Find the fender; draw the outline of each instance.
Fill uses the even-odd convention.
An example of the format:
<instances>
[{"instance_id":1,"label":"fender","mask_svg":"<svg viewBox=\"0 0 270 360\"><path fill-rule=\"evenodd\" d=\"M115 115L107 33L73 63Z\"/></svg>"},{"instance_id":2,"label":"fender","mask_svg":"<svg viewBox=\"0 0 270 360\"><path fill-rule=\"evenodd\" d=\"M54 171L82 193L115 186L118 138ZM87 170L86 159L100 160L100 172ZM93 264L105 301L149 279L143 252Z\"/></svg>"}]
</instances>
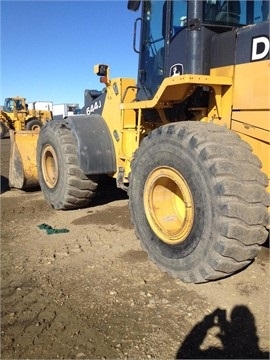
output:
<instances>
[{"instance_id":1,"label":"fender","mask_svg":"<svg viewBox=\"0 0 270 360\"><path fill-rule=\"evenodd\" d=\"M111 174L116 172L116 157L112 138L108 127L102 116L97 114L92 116L82 115L71 116L64 119L66 126L70 129L78 144L78 152L80 168L86 175L95 174Z\"/></svg>"}]
</instances>

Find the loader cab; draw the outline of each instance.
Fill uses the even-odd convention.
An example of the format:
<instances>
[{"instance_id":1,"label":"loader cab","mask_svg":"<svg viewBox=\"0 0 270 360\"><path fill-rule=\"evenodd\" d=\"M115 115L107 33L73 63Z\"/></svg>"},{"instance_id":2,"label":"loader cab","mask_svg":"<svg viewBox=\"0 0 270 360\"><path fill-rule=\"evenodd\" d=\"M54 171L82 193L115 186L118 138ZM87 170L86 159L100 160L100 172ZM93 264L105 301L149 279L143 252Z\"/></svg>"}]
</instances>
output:
<instances>
[{"instance_id":1,"label":"loader cab","mask_svg":"<svg viewBox=\"0 0 270 360\"><path fill-rule=\"evenodd\" d=\"M22 99L15 99L15 107L17 111L21 111L25 110L25 101Z\"/></svg>"},{"instance_id":2,"label":"loader cab","mask_svg":"<svg viewBox=\"0 0 270 360\"><path fill-rule=\"evenodd\" d=\"M141 17L135 21L134 42L134 50L139 54L138 89L137 100L143 100L152 99L156 93L161 83L166 77L177 76L184 74L209 74L211 67L211 41L214 35L229 32L236 32L238 28L268 20L269 14L269 1L244 1L194 0L160 1L147 0L143 1L128 1L129 10L138 10L141 5Z\"/></svg>"},{"instance_id":3,"label":"loader cab","mask_svg":"<svg viewBox=\"0 0 270 360\"><path fill-rule=\"evenodd\" d=\"M10 113L16 111L20 111L25 110L25 100L21 98L6 98L4 103L3 110L8 113Z\"/></svg>"},{"instance_id":4,"label":"loader cab","mask_svg":"<svg viewBox=\"0 0 270 360\"><path fill-rule=\"evenodd\" d=\"M8 113L13 112L14 110L14 99L12 98L6 98L3 106L3 110Z\"/></svg>"}]
</instances>

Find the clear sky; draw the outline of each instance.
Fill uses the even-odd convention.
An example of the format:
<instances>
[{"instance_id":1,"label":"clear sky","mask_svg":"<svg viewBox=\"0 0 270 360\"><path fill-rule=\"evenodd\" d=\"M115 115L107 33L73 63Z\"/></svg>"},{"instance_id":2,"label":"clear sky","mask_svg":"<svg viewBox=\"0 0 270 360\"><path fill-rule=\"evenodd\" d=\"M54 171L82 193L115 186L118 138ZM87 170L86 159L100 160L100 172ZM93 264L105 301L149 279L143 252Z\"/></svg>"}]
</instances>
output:
<instances>
[{"instance_id":1,"label":"clear sky","mask_svg":"<svg viewBox=\"0 0 270 360\"><path fill-rule=\"evenodd\" d=\"M112 0L108 1L96 0L73 1L67 0L49 1L25 1L1 0L1 82L0 105L3 105L4 98L16 96L26 97L28 102L39 101L52 101L56 104L73 102L78 103L82 107L84 103L84 89L96 89L101 90L103 86L99 82L99 77L93 73L94 64L103 63L110 65L111 77L137 77L138 56L133 50L133 32L135 19L140 16L140 12L127 11L127 0Z\"/></svg>"}]
</instances>

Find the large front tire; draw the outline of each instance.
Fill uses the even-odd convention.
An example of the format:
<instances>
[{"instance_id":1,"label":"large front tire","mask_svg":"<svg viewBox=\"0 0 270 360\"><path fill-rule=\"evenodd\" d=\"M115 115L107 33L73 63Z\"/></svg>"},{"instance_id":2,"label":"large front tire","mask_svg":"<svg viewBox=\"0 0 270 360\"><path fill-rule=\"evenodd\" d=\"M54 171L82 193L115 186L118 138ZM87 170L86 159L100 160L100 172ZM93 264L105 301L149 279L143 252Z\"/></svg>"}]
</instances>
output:
<instances>
[{"instance_id":1,"label":"large front tire","mask_svg":"<svg viewBox=\"0 0 270 360\"><path fill-rule=\"evenodd\" d=\"M52 121L43 126L40 132L37 147L37 167L40 186L46 200L56 209L75 209L88 206L95 195L97 186L97 176L87 176L80 170L77 149L78 149L76 141L71 132L61 121Z\"/></svg>"},{"instance_id":2,"label":"large front tire","mask_svg":"<svg viewBox=\"0 0 270 360\"><path fill-rule=\"evenodd\" d=\"M144 139L136 153L131 168L129 191L129 206L136 233L148 255L161 269L186 282L198 283L221 278L228 276L247 266L257 255L268 234L266 228L268 217L269 194L266 192L267 178L260 170L261 164L258 158L252 154L250 147L234 133L221 126L196 122L183 122L160 127Z\"/></svg>"}]
</instances>

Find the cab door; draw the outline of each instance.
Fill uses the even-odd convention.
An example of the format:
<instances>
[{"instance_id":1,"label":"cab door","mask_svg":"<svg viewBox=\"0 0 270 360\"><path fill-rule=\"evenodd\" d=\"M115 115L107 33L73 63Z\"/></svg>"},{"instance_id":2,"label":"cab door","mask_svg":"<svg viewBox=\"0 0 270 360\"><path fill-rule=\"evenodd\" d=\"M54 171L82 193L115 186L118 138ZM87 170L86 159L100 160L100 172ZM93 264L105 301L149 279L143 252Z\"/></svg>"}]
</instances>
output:
<instances>
[{"instance_id":1,"label":"cab door","mask_svg":"<svg viewBox=\"0 0 270 360\"><path fill-rule=\"evenodd\" d=\"M165 34L163 29L164 19L166 16L166 1L144 1L142 11L142 21L140 55L139 61L138 80L139 89L138 96L139 100L148 99L152 99L164 77L164 56Z\"/></svg>"},{"instance_id":2,"label":"cab door","mask_svg":"<svg viewBox=\"0 0 270 360\"><path fill-rule=\"evenodd\" d=\"M188 13L188 1L184 0L176 1L142 1L142 16L141 42L139 63L138 80L139 90L137 96L138 100L151 99L156 93L161 83L165 77L179 75L183 74L188 52L187 27L188 21L187 17Z\"/></svg>"}]
</instances>

